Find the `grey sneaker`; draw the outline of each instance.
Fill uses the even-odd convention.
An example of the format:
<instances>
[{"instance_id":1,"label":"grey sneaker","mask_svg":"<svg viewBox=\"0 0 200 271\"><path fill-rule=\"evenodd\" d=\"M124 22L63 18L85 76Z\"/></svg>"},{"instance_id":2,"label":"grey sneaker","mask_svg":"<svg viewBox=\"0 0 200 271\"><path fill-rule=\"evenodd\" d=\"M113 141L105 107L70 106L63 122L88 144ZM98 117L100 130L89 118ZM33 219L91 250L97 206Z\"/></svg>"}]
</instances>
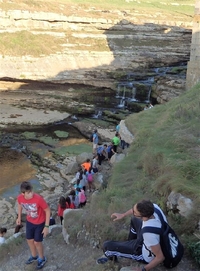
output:
<instances>
[{"instance_id":1,"label":"grey sneaker","mask_svg":"<svg viewBox=\"0 0 200 271\"><path fill-rule=\"evenodd\" d=\"M35 257L31 256L30 256L28 260L24 263L29 264L33 263L33 262L38 260L38 256Z\"/></svg>"},{"instance_id":2,"label":"grey sneaker","mask_svg":"<svg viewBox=\"0 0 200 271\"><path fill-rule=\"evenodd\" d=\"M44 259L38 258L38 264L36 269L39 270L37 269L42 269L47 261L47 258L46 257L42 258Z\"/></svg>"}]
</instances>

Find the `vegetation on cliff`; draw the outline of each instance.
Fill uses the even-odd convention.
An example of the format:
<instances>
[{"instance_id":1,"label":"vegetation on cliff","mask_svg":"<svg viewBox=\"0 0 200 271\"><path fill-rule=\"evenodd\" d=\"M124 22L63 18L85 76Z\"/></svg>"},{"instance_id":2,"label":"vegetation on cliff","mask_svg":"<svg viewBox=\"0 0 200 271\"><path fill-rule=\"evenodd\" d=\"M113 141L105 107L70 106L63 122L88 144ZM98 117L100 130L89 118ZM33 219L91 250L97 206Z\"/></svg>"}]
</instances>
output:
<instances>
[{"instance_id":1,"label":"vegetation on cliff","mask_svg":"<svg viewBox=\"0 0 200 271\"><path fill-rule=\"evenodd\" d=\"M21 20L25 24L21 27L13 25L13 30L11 25L7 28L12 28L7 32L6 19L5 17L5 26L6 30L0 33L0 51L3 56L26 56L41 57L57 53L69 49L86 51L109 52L110 50L107 39L105 37L105 30L107 30L105 25L88 28L89 22L79 22L84 25L80 28L67 26L63 27L63 22L61 17L60 25L60 29L58 30L53 20L57 20L53 14L57 14L66 16L93 19L97 19L107 20L109 26L109 18L113 23L124 19L124 26L132 18L136 19L137 24L141 23L143 25L143 20L153 23L149 20L153 20L155 24L163 19L170 22L178 22L178 27L181 22L191 22L194 12L194 0L177 0L176 2L169 0L165 2L161 2L157 0L129 1L114 0L104 1L99 0L97 1L90 0L86 2L83 0L72 0L68 1L64 0L47 0L43 1L39 0L17 0L15 1L0 1L0 10L2 10L2 15L6 11L16 10L16 18L12 18L13 14L9 15L12 21ZM115 42L119 43L120 47L141 46L155 46L162 43L163 47L170 45L170 41L163 39L158 41L157 37L150 40L130 39L123 39L123 44L118 37ZM42 24L38 26L38 18L34 19L35 16L28 18L26 14L30 12L34 12L49 13L49 21L52 24L48 30L42 29ZM44 21L43 27L48 23L48 19L41 17L41 21ZM34 32L31 26L31 20L36 21ZM24 11L19 20L18 16L19 10ZM85 37L80 33L86 33ZM112 31L109 31L110 36Z\"/></svg>"}]
</instances>

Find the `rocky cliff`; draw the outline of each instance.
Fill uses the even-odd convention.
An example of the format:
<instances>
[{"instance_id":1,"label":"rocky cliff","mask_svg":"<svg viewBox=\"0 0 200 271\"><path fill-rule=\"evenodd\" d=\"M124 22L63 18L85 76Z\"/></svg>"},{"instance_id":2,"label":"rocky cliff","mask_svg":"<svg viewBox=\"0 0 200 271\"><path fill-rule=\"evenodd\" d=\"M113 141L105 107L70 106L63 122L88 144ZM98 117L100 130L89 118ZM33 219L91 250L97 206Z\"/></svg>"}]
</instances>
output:
<instances>
[{"instance_id":1,"label":"rocky cliff","mask_svg":"<svg viewBox=\"0 0 200 271\"><path fill-rule=\"evenodd\" d=\"M28 79L40 81L50 81L56 83L75 83L116 89L116 85L119 80L123 79L124 75L130 72L142 77L147 76L151 68L173 66L178 66L183 63L187 63L189 57L191 38L192 18L188 17L183 14L174 14L169 18L166 14L157 12L151 14L134 9L121 11L115 10L98 10L93 7L84 9L76 6L71 6L65 13L62 7L54 13L48 12L34 11L28 8L18 9L0 10L0 18L1 32L2 38L5 34L11 36L17 33L23 35L28 32L33 39L28 41L29 45L37 35L41 40L41 45L48 47L48 40L55 40L56 45L51 52L35 55L30 53L21 55L21 52L4 50L0 56L0 78L24 80ZM171 95L166 95L166 87L154 86L154 96L159 103L170 100ZM174 90L177 84L168 84L167 94L170 91L178 93L184 91L185 85L185 78L181 79L181 81L178 87L178 92ZM165 81L177 81L173 78L170 78Z\"/></svg>"},{"instance_id":2,"label":"rocky cliff","mask_svg":"<svg viewBox=\"0 0 200 271\"><path fill-rule=\"evenodd\" d=\"M191 50L190 61L188 62L187 77L186 83L186 87L188 90L195 85L200 82L200 68L199 70L200 64L200 2L197 0L195 2L195 13L193 25L192 42L191 46Z\"/></svg>"}]
</instances>

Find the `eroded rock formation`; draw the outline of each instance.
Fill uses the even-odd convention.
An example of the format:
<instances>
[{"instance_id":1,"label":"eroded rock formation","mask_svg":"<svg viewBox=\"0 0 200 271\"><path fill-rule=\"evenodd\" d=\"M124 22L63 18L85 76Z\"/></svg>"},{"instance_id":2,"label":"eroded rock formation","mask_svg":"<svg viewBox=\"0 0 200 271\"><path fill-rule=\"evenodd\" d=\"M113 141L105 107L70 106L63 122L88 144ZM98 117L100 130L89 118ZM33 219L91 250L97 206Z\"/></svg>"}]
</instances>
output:
<instances>
[{"instance_id":1,"label":"eroded rock formation","mask_svg":"<svg viewBox=\"0 0 200 271\"><path fill-rule=\"evenodd\" d=\"M169 18L164 14L160 13L148 14L144 12L139 12L135 9L122 12L117 10L97 10L93 8L85 10L84 9L75 11L73 5L66 15L62 11L54 13L28 10L0 10L1 33L8 32L13 33L17 31L27 31L34 35L45 35L57 39L59 46L51 54L34 56L32 55L20 55L2 54L0 57L0 78L11 78L23 80L26 79L48 81L59 83L75 83L116 89L117 81L121 78L128 72L133 72L147 74L149 68L177 65L181 63L186 63L189 59L191 37L192 19L180 14ZM178 93L175 89L175 95L184 90L185 85L185 81L178 86ZM167 93L173 91L176 87L176 83L167 88ZM159 103L171 99L162 97L158 99ZM175 79L168 78L172 83ZM156 96L157 90L153 96Z\"/></svg>"}]
</instances>

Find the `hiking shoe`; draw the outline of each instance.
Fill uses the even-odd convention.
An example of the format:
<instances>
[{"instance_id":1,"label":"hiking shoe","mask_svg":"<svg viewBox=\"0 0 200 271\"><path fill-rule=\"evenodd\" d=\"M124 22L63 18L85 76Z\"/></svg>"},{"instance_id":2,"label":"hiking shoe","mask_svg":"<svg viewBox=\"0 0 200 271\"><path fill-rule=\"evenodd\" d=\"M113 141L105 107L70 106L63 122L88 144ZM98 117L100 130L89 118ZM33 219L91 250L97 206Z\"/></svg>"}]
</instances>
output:
<instances>
[{"instance_id":1,"label":"hiking shoe","mask_svg":"<svg viewBox=\"0 0 200 271\"><path fill-rule=\"evenodd\" d=\"M96 262L98 264L104 264L108 262L108 258L104 257L97 259Z\"/></svg>"},{"instance_id":2,"label":"hiking shoe","mask_svg":"<svg viewBox=\"0 0 200 271\"><path fill-rule=\"evenodd\" d=\"M46 257L42 258L44 259L38 258L38 264L36 269L39 270L37 269L42 269L47 261Z\"/></svg>"},{"instance_id":3,"label":"hiking shoe","mask_svg":"<svg viewBox=\"0 0 200 271\"><path fill-rule=\"evenodd\" d=\"M37 260L38 260L38 256L35 257L31 256L29 258L25 263L26 264L30 264Z\"/></svg>"}]
</instances>

